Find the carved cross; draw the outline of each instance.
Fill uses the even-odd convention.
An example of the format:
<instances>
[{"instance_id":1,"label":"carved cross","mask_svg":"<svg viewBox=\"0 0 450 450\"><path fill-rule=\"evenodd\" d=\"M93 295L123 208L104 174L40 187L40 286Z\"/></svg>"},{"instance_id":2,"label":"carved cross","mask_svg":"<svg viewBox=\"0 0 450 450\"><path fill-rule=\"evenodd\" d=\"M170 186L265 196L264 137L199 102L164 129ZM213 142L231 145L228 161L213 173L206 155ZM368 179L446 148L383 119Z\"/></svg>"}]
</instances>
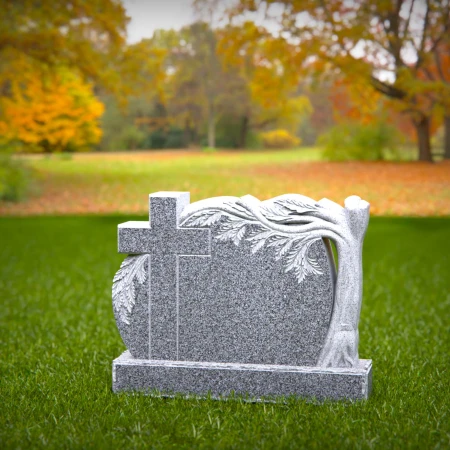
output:
<instances>
[{"instance_id":1,"label":"carved cross","mask_svg":"<svg viewBox=\"0 0 450 450\"><path fill-rule=\"evenodd\" d=\"M149 222L132 221L121 224L118 229L118 253L135 254L149 254L148 266L150 283L149 302L149 359L157 359L174 360L178 359L178 318L179 296L179 258L185 256L197 256L201 257L210 256L210 229L179 228L179 218L183 210L190 202L190 194L186 192L159 192L149 195L150 207L150 218Z\"/></svg>"}]
</instances>

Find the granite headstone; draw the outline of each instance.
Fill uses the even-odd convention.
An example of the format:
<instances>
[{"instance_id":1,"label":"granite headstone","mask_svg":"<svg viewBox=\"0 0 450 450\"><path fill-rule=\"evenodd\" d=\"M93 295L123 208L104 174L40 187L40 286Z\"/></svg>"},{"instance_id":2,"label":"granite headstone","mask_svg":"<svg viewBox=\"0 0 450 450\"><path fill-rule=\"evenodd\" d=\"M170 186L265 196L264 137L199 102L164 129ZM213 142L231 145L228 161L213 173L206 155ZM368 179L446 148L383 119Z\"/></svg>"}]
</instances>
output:
<instances>
[{"instance_id":1,"label":"granite headstone","mask_svg":"<svg viewBox=\"0 0 450 450\"><path fill-rule=\"evenodd\" d=\"M113 391L160 391L164 396L178 393L226 397L232 393L258 400L291 395L320 398L353 399L367 398L371 388L371 361L358 358L358 325L362 293L362 272L361 259L362 243L368 222L368 203L355 196L348 197L344 208L326 199L317 202L301 195L291 194L261 202L253 197L217 197L190 204L189 192L160 192L150 195L150 221L128 222L118 226L119 251L128 255L114 278L113 289L113 308L118 328L127 349L113 364ZM330 240L334 241L339 255L339 270L336 274Z\"/></svg>"}]
</instances>

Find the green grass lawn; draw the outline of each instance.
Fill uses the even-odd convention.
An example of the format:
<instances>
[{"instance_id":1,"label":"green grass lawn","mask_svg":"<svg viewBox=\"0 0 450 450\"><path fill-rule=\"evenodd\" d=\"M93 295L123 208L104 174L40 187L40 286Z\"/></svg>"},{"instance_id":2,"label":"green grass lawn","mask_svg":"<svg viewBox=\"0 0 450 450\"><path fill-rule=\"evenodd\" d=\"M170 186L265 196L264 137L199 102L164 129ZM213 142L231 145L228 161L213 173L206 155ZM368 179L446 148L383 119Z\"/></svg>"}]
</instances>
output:
<instances>
[{"instance_id":1,"label":"green grass lawn","mask_svg":"<svg viewBox=\"0 0 450 450\"><path fill-rule=\"evenodd\" d=\"M61 217L1 218L0 321L1 344L0 387L0 448L302 448L450 448L450 442L450 269L450 219L372 218L364 249L364 298L360 328L360 357L373 359L373 396L366 402L353 403L347 402L316 404L292 399L284 404L257 404L241 402L175 398L169 399L124 394L116 395L111 392L111 361L125 349L115 326L111 304L111 280L123 257L116 253L116 224L128 218L117 217Z\"/></svg>"}]
</instances>

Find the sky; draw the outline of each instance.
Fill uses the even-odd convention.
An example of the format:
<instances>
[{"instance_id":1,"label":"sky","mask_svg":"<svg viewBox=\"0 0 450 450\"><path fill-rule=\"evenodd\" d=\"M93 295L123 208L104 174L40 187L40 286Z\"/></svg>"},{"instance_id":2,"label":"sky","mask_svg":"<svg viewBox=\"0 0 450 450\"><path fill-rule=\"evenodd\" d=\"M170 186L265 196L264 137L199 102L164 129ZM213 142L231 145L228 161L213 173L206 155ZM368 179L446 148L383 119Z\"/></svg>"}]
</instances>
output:
<instances>
[{"instance_id":1,"label":"sky","mask_svg":"<svg viewBox=\"0 0 450 450\"><path fill-rule=\"evenodd\" d=\"M193 22L199 18L195 13L192 4L192 0L123 0L127 14L131 19L128 25L128 33L127 40L129 44L139 42L142 38L151 38L155 29L179 29ZM247 13L243 16L248 20L253 20L257 23L265 26L271 31L276 31L276 26L269 20L265 20L263 12L257 12L255 13ZM216 10L213 16L213 25L220 24L223 17L223 13L226 8L233 4L234 0L219 0L220 10ZM273 4L271 11L276 15L281 13L281 11L277 11L277 7Z\"/></svg>"},{"instance_id":2,"label":"sky","mask_svg":"<svg viewBox=\"0 0 450 450\"><path fill-rule=\"evenodd\" d=\"M150 38L155 30L163 28L168 29L173 28L178 29L193 22L195 18L194 12L192 6L192 0L124 0L123 3L131 20L128 26L128 43L134 43L143 38Z\"/></svg>"}]
</instances>

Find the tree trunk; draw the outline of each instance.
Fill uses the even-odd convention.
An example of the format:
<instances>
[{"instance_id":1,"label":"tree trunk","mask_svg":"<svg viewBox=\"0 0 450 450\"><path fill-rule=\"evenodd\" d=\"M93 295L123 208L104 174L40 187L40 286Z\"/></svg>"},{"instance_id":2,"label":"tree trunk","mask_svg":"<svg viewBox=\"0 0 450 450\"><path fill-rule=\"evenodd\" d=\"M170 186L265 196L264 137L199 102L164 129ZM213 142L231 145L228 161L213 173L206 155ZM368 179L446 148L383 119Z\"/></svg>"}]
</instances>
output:
<instances>
[{"instance_id":1,"label":"tree trunk","mask_svg":"<svg viewBox=\"0 0 450 450\"><path fill-rule=\"evenodd\" d=\"M358 326L360 310L360 304L362 297L362 254L361 247L355 240L355 245L349 246L348 243L338 243L337 248L339 262L337 280L335 290L334 309L336 312L333 316L330 325L331 334L327 337L318 365L328 367L352 367L356 366L359 359L358 350L358 343L359 339Z\"/></svg>"},{"instance_id":2,"label":"tree trunk","mask_svg":"<svg viewBox=\"0 0 450 450\"><path fill-rule=\"evenodd\" d=\"M247 137L248 131L248 127L249 121L248 116L244 116L243 118L240 135L239 142L239 148L245 148Z\"/></svg>"},{"instance_id":3,"label":"tree trunk","mask_svg":"<svg viewBox=\"0 0 450 450\"><path fill-rule=\"evenodd\" d=\"M190 144L191 136L190 126L189 121L190 120L186 119L183 131L183 143L185 148L188 148Z\"/></svg>"},{"instance_id":4,"label":"tree trunk","mask_svg":"<svg viewBox=\"0 0 450 450\"><path fill-rule=\"evenodd\" d=\"M41 149L42 148L44 152L44 153L48 154L52 153L52 147L47 139L45 139L40 142Z\"/></svg>"},{"instance_id":5,"label":"tree trunk","mask_svg":"<svg viewBox=\"0 0 450 450\"><path fill-rule=\"evenodd\" d=\"M208 147L211 148L215 148L216 143L215 140L215 116L214 105L212 101L212 100L209 101L208 124Z\"/></svg>"},{"instance_id":6,"label":"tree trunk","mask_svg":"<svg viewBox=\"0 0 450 450\"><path fill-rule=\"evenodd\" d=\"M362 246L369 219L369 204L356 196L346 198L344 211L347 228L346 238L335 241L338 255L338 274L336 284L333 312L327 337L318 362L318 366L331 367L356 367L359 361L358 348L359 335L358 330L363 287L362 262Z\"/></svg>"},{"instance_id":7,"label":"tree trunk","mask_svg":"<svg viewBox=\"0 0 450 450\"><path fill-rule=\"evenodd\" d=\"M413 121L416 128L419 150L419 161L433 162L431 151L430 136L430 119L424 115L419 121Z\"/></svg>"},{"instance_id":8,"label":"tree trunk","mask_svg":"<svg viewBox=\"0 0 450 450\"><path fill-rule=\"evenodd\" d=\"M199 137L196 126L190 128L191 133L190 134L191 137L190 144L196 147L198 147L199 141Z\"/></svg>"},{"instance_id":9,"label":"tree trunk","mask_svg":"<svg viewBox=\"0 0 450 450\"><path fill-rule=\"evenodd\" d=\"M444 159L450 159L450 115L446 115L444 118Z\"/></svg>"}]
</instances>

